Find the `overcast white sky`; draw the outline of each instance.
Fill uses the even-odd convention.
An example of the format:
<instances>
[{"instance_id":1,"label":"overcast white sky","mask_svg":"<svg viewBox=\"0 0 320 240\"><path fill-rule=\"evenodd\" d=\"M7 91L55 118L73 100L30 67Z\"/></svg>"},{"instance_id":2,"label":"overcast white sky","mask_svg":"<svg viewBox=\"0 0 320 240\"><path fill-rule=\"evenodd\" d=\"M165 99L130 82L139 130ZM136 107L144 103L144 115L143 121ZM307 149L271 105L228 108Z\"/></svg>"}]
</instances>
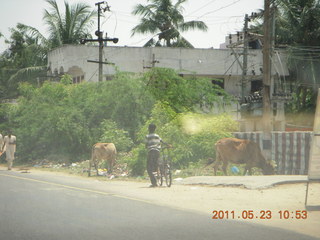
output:
<instances>
[{"instance_id":1,"label":"overcast white sky","mask_svg":"<svg viewBox=\"0 0 320 240\"><path fill-rule=\"evenodd\" d=\"M184 15L185 21L194 20L203 20L208 26L210 31L204 32L194 31L182 34L187 39L197 48L219 48L220 44L224 42L227 35L239 31L243 28L243 20L245 15L263 8L264 0L190 0L184 5L185 9ZM152 36L140 35L131 36L131 29L138 23L139 18L130 14L133 8L137 3L146 4L148 0L109 0L107 1L111 8L111 13L106 13L106 17L102 22L103 24L101 29L105 32L108 32L108 37L118 37L119 41L118 46L141 46ZM40 32L46 36L46 27L43 23L42 18L44 9L49 9L48 5L45 0L1 0L0 15L0 31L6 38L10 37L9 28L15 27L18 22L37 28ZM97 9L95 3L100 0L68 0L69 3L82 2L88 3L93 9ZM0 53L8 47L4 42L2 37L0 41ZM64 0L57 0L57 1L62 10L64 5Z\"/></svg>"}]
</instances>

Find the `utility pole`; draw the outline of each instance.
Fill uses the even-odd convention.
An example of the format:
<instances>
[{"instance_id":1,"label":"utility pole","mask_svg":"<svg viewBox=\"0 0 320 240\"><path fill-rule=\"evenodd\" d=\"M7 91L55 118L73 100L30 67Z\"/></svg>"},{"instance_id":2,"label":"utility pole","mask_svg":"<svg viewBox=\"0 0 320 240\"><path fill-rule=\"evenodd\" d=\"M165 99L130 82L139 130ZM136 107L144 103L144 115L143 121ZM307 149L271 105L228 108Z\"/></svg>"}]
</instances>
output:
<instances>
[{"instance_id":1,"label":"utility pole","mask_svg":"<svg viewBox=\"0 0 320 240\"><path fill-rule=\"evenodd\" d=\"M106 62L103 62L102 57L103 59L103 43L105 42L112 41L113 43L117 43L119 39L117 38L108 38L106 34L106 38L103 38L103 33L104 32L100 31L100 20L102 9L105 13L105 11L110 11L110 8L107 2L103 1L95 4L97 7L98 5L98 29L95 33L95 35L99 38L95 39L81 39L80 42L81 44L85 44L87 42L99 42L99 81L100 83L103 79L103 64L110 64ZM100 5L105 4L106 6L104 8ZM88 60L88 62L95 62L97 61Z\"/></svg>"},{"instance_id":2,"label":"utility pole","mask_svg":"<svg viewBox=\"0 0 320 240\"><path fill-rule=\"evenodd\" d=\"M263 129L265 133L270 133L272 129L272 125L271 104L270 92L271 86L271 60L270 58L272 45L271 47L271 30L270 7L270 0L265 0L264 21L264 32L263 55L263 120L264 124L263 125Z\"/></svg>"},{"instance_id":3,"label":"utility pole","mask_svg":"<svg viewBox=\"0 0 320 240\"><path fill-rule=\"evenodd\" d=\"M263 53L263 117L263 131L264 135L263 140L263 150L268 161L271 157L271 132L273 129L273 119L271 108L271 98L270 94L271 84L271 58L270 60L272 45L271 35L272 33L271 29L270 6L270 0L264 0L264 30Z\"/></svg>"},{"instance_id":4,"label":"utility pole","mask_svg":"<svg viewBox=\"0 0 320 240\"><path fill-rule=\"evenodd\" d=\"M259 16L258 15L258 14L253 12L250 17L248 14L245 14L244 23L243 33L243 37L241 37L238 31L238 40L236 43L232 43L232 38L231 34L229 37L230 41L230 43L228 46L232 51L235 56L238 63L242 71L241 84L241 102L243 103L245 99L245 92L247 79L248 63L248 58L249 52L248 54L249 46L249 22ZM243 52L242 54L243 58L242 65L240 62L238 58L239 58L239 54L238 53L234 51L234 47L240 45L243 44Z\"/></svg>"},{"instance_id":5,"label":"utility pole","mask_svg":"<svg viewBox=\"0 0 320 240\"><path fill-rule=\"evenodd\" d=\"M241 102L244 102L245 92L247 76L247 71L248 53L249 44L248 33L248 23L250 20L248 14L245 14L245 19L243 34L244 34L243 43L244 47L243 52L243 60L242 69L241 88Z\"/></svg>"}]
</instances>

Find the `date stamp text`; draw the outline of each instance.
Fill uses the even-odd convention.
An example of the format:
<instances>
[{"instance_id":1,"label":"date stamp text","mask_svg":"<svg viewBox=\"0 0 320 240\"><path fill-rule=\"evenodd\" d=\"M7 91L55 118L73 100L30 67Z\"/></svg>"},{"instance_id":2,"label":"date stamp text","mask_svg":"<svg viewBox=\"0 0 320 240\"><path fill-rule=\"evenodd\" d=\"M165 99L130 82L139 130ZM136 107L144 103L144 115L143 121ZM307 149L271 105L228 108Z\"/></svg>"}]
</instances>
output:
<instances>
[{"instance_id":1,"label":"date stamp text","mask_svg":"<svg viewBox=\"0 0 320 240\"><path fill-rule=\"evenodd\" d=\"M294 219L299 219L303 220L308 218L308 214L307 211L303 210L297 210L293 211L289 210L281 210L277 211L265 210L253 211L255 210L244 210L240 211L230 210L214 210L212 213L212 219L216 220L229 219L249 220L256 219L266 220L275 219L281 219L285 220Z\"/></svg>"}]
</instances>

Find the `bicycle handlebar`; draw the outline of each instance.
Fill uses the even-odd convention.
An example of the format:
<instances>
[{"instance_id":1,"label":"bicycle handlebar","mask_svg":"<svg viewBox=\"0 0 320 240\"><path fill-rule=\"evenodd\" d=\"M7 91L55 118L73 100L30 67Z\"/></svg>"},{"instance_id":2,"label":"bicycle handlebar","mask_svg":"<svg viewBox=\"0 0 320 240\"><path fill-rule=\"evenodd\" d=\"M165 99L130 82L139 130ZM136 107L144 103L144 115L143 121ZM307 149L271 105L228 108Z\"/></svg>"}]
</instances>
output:
<instances>
[{"instance_id":1,"label":"bicycle handlebar","mask_svg":"<svg viewBox=\"0 0 320 240\"><path fill-rule=\"evenodd\" d=\"M169 144L169 145L162 146L161 149L170 149L175 148L173 146Z\"/></svg>"}]
</instances>

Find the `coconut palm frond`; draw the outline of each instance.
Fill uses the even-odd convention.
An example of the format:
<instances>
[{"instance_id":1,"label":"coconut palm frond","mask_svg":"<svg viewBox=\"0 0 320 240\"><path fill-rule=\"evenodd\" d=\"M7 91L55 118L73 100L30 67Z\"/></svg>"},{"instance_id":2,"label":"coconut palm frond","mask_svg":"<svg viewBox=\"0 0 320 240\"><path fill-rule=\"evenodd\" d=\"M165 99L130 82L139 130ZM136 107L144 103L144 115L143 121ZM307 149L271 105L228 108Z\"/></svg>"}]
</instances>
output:
<instances>
[{"instance_id":1,"label":"coconut palm frond","mask_svg":"<svg viewBox=\"0 0 320 240\"><path fill-rule=\"evenodd\" d=\"M133 28L132 31L132 36L138 33L144 34L149 33L153 34L158 32L159 30L159 29L156 22L154 20L142 19L140 24Z\"/></svg>"},{"instance_id":2,"label":"coconut palm frond","mask_svg":"<svg viewBox=\"0 0 320 240\"><path fill-rule=\"evenodd\" d=\"M49 10L45 10L43 19L48 27L50 34L50 38L53 47L59 46L63 44L73 44L78 43L80 38L86 37L89 34L93 27L93 19L96 15L95 11L91 10L90 6L84 3L78 3L73 5L69 5L69 3L65 2L65 11L62 15L55 0L47 0L47 2L51 7Z\"/></svg>"},{"instance_id":3,"label":"coconut palm frond","mask_svg":"<svg viewBox=\"0 0 320 240\"><path fill-rule=\"evenodd\" d=\"M194 48L194 47L188 40L181 36L180 36L177 41L172 44L173 47L179 47L190 48Z\"/></svg>"},{"instance_id":4,"label":"coconut palm frond","mask_svg":"<svg viewBox=\"0 0 320 240\"><path fill-rule=\"evenodd\" d=\"M143 47L150 47L155 46L156 42L152 37L148 42L145 43Z\"/></svg>"},{"instance_id":5,"label":"coconut palm frond","mask_svg":"<svg viewBox=\"0 0 320 240\"><path fill-rule=\"evenodd\" d=\"M200 21L188 21L190 22L185 22L179 25L179 29L181 29L181 31L195 30L207 31L208 29L207 25L204 22Z\"/></svg>"},{"instance_id":6,"label":"coconut palm frond","mask_svg":"<svg viewBox=\"0 0 320 240\"><path fill-rule=\"evenodd\" d=\"M141 15L143 17L154 17L155 13L154 14L153 9L157 8L157 5L153 4L152 4L145 6L141 4L139 4L135 6L133 11L132 12L133 15Z\"/></svg>"},{"instance_id":7,"label":"coconut palm frond","mask_svg":"<svg viewBox=\"0 0 320 240\"><path fill-rule=\"evenodd\" d=\"M37 42L39 41L45 45L49 44L48 43L46 38L41 34L39 30L31 26L30 26L20 23L17 24L17 29L18 29L24 32L29 37L33 39Z\"/></svg>"},{"instance_id":8,"label":"coconut palm frond","mask_svg":"<svg viewBox=\"0 0 320 240\"><path fill-rule=\"evenodd\" d=\"M185 22L182 14L184 10L182 4L188 0L178 0L174 5L171 0L149 0L147 5L140 4L136 5L132 14L141 16L141 20L139 24L132 29L132 35L138 33L143 34L160 32L158 35L159 39L157 43L168 47L173 46L172 43L176 43L180 36L180 31L196 30L207 31L208 27L204 22L200 21L195 21Z\"/></svg>"},{"instance_id":9,"label":"coconut palm frond","mask_svg":"<svg viewBox=\"0 0 320 240\"><path fill-rule=\"evenodd\" d=\"M45 66L36 66L34 67L30 67L24 68L19 70L9 78L9 82L13 81L19 78L26 77L30 76L31 75L45 71L46 71L47 67Z\"/></svg>"}]
</instances>

